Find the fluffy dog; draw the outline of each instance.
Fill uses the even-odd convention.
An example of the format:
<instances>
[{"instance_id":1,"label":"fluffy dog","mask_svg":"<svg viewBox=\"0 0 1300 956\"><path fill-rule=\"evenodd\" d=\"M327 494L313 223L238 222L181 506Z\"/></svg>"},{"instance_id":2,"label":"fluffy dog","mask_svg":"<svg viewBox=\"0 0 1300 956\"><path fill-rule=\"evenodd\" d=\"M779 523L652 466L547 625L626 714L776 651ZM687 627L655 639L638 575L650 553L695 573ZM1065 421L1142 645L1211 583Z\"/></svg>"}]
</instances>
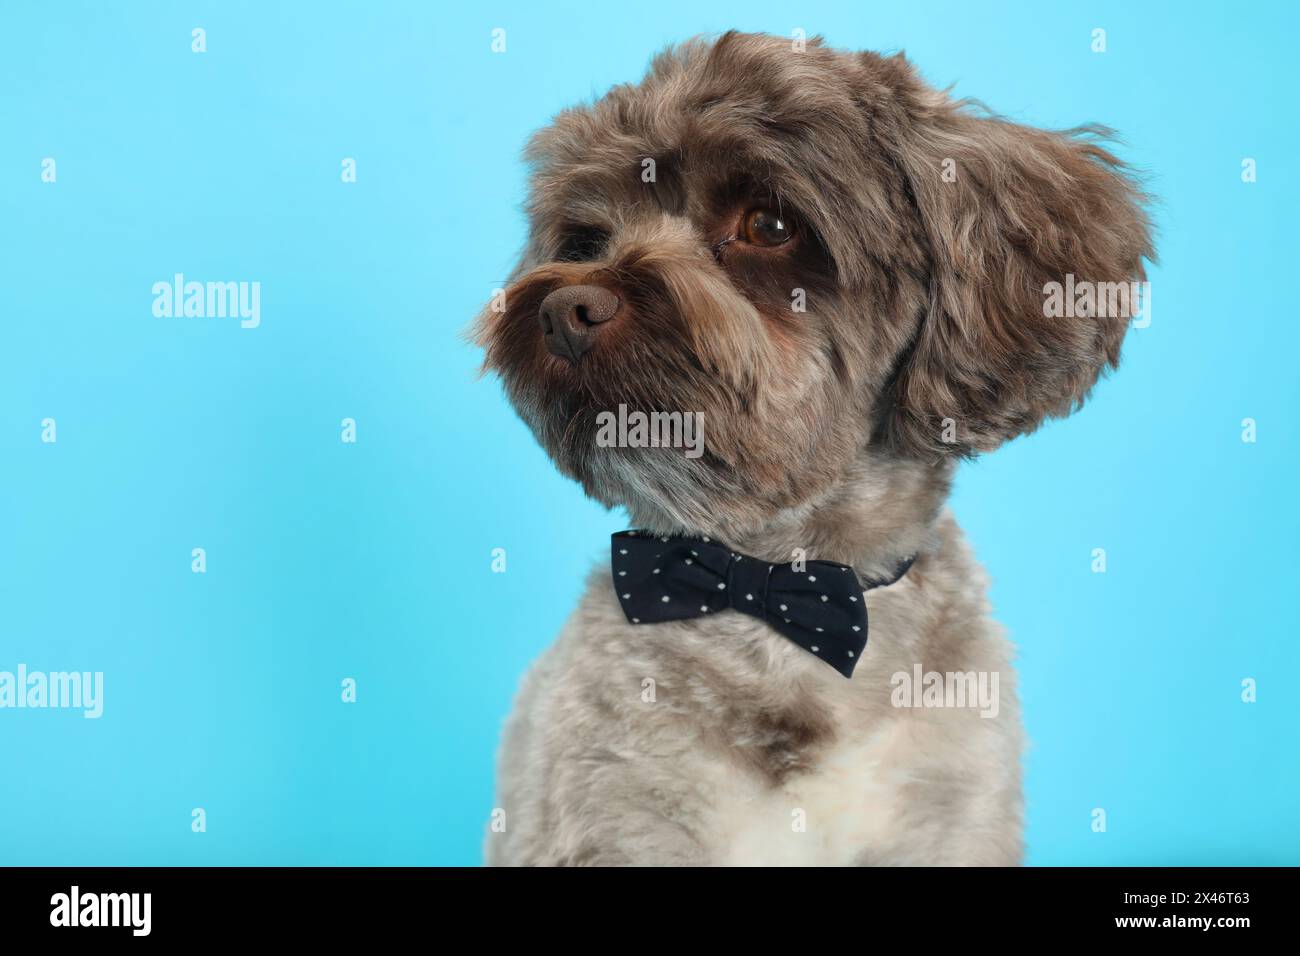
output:
<instances>
[{"instance_id":1,"label":"fluffy dog","mask_svg":"<svg viewBox=\"0 0 1300 956\"><path fill-rule=\"evenodd\" d=\"M598 568L565 630L527 675L506 728L499 768L499 821L486 838L490 864L1017 864L1022 858L1021 728L1007 641L988 615L984 576L944 504L955 464L1079 407L1103 369L1117 364L1129 313L1046 318L1047 285L1141 281L1152 253L1142 191L1092 126L1059 134L1012 124L927 86L903 57L844 52L767 36L729 33L715 40L695 39L658 55L641 84L616 87L592 106L563 111L527 148L532 171L527 246L499 307L484 310L475 333L514 406L561 470L654 535L707 537L770 563L820 559L851 566L861 582L888 580L908 557L915 561L898 582L866 591L871 638L850 680L755 616L728 611L667 623L635 624L620 605L609 567ZM618 408L702 414L704 454L663 447L604 447L595 440L600 415ZM998 676L996 711L953 704L951 692L900 694L903 676Z\"/></svg>"}]
</instances>

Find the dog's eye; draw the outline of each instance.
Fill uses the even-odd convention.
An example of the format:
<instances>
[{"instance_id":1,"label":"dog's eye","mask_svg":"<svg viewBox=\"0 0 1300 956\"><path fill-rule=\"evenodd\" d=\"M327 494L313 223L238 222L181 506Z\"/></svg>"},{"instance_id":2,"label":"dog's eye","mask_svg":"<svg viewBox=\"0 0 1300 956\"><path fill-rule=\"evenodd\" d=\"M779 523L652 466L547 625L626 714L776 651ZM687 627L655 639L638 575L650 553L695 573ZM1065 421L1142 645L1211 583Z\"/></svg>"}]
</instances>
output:
<instances>
[{"instance_id":1,"label":"dog's eye","mask_svg":"<svg viewBox=\"0 0 1300 956\"><path fill-rule=\"evenodd\" d=\"M741 226L741 238L752 245L770 247L781 245L790 239L793 234L793 225L778 212L767 208L760 207L749 210L744 216Z\"/></svg>"},{"instance_id":2,"label":"dog's eye","mask_svg":"<svg viewBox=\"0 0 1300 956\"><path fill-rule=\"evenodd\" d=\"M556 256L559 261L576 262L588 261L598 258L603 252L609 240L609 233L599 227L589 226L572 226L564 231Z\"/></svg>"}]
</instances>

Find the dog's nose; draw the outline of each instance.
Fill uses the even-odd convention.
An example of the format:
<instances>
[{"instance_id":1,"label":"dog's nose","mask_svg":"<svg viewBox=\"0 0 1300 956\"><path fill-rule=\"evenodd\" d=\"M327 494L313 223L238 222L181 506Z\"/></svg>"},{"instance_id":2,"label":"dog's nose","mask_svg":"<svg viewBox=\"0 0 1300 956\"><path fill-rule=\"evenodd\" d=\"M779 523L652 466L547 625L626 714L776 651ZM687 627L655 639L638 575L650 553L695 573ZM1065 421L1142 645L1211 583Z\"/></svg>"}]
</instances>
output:
<instances>
[{"instance_id":1,"label":"dog's nose","mask_svg":"<svg viewBox=\"0 0 1300 956\"><path fill-rule=\"evenodd\" d=\"M593 285L571 285L554 290L545 297L541 303L538 316L546 347L551 353L574 362L593 345L601 325L613 318L620 305L619 298L608 289Z\"/></svg>"}]
</instances>

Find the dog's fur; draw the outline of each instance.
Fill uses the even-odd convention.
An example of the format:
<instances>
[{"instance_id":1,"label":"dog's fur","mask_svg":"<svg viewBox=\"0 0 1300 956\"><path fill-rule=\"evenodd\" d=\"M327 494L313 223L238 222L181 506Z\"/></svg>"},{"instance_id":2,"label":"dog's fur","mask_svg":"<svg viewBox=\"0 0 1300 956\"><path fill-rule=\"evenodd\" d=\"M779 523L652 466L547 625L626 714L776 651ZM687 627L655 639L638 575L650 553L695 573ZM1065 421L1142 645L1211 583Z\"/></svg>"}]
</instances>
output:
<instances>
[{"instance_id":1,"label":"dog's fur","mask_svg":"<svg viewBox=\"0 0 1300 956\"><path fill-rule=\"evenodd\" d=\"M1012 124L926 86L902 55L852 54L760 35L729 33L714 41L697 39L661 53L640 85L616 87L592 106L565 111L531 141L530 240L500 310L485 309L476 333L515 406L559 467L601 503L625 506L636 525L661 533L706 534L767 561L789 561L795 552L852 565L864 580L887 576L904 556L918 556L901 582L869 592L870 641L851 682L756 619L734 613L633 628L619 609L607 564L596 569L575 616L527 677L506 728L498 781L505 826L490 828L486 858L495 864L1016 863L1021 859L1021 732L1007 641L989 619L983 574L943 506L956 460L994 447L1080 405L1103 369L1117 364L1128 316L1044 319L1045 283L1141 281L1151 251L1143 194L1091 127L1057 134ZM545 350L536 315L546 293L567 284L600 284L618 293L623 307L581 361L569 362ZM696 459L669 448L599 448L595 416L618 407L703 412L706 454ZM924 671L999 673L1000 713L983 719L976 710L891 707L891 674ZM796 238L774 249L733 241L737 219L752 206L776 208L796 224ZM804 289L806 312L791 310L793 290ZM644 159L654 159L654 182L643 180Z\"/></svg>"}]
</instances>

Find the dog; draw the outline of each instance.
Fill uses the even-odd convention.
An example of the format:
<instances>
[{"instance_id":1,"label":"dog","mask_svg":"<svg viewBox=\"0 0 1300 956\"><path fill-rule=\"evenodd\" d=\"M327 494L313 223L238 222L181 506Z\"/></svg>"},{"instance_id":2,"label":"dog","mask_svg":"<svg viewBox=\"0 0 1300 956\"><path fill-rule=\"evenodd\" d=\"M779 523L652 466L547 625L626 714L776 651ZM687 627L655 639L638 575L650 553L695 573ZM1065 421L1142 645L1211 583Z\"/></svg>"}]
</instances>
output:
<instances>
[{"instance_id":1,"label":"dog","mask_svg":"<svg viewBox=\"0 0 1300 956\"><path fill-rule=\"evenodd\" d=\"M838 622L870 620L858 660L852 638L829 658L813 628L781 620L775 598L754 613L736 592L671 619L639 620L615 564L597 568L565 629L526 676L505 727L498 772L498 805L484 851L489 865L1009 865L1022 862L1022 734L1008 639L990 618L985 576L944 504L956 464L1079 408L1102 372L1116 366L1132 309L1082 306L1067 319L1045 314L1049 283L1136 283L1153 255L1147 196L1135 174L1108 151L1103 126L1054 133L1016 124L926 85L904 56L836 51L823 43L733 32L684 42L656 56L640 84L616 86L592 105L566 110L530 141L527 247L504 292L474 323L485 365L560 470L606 506L626 508L645 558L686 572L700 541L720 549L712 571L721 594L747 559L764 583L814 566L839 572ZM645 442L596 442L601 420L619 408L700 416L702 454ZM993 677L993 706L954 705L951 683Z\"/></svg>"}]
</instances>

